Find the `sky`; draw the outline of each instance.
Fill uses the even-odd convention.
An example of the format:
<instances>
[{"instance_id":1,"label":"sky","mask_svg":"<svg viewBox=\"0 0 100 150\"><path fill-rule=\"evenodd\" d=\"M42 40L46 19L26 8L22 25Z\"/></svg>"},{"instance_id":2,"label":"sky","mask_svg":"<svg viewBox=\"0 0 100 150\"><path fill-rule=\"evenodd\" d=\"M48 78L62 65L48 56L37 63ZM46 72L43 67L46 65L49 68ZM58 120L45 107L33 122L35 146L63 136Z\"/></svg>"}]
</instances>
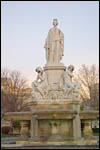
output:
<instances>
[{"instance_id":1,"label":"sky","mask_svg":"<svg viewBox=\"0 0 100 150\"><path fill-rule=\"evenodd\" d=\"M66 66L72 64L75 66L76 70L80 68L82 64L90 65L95 64L99 66L99 1L2 1L1 4L1 67L20 71L27 79L30 86L32 81L36 78L36 74L35 69L38 66L44 67L46 63L45 54L44 44L49 30L53 27L52 23L54 18L58 18L58 27L64 34L64 56L62 62Z\"/></svg>"}]
</instances>

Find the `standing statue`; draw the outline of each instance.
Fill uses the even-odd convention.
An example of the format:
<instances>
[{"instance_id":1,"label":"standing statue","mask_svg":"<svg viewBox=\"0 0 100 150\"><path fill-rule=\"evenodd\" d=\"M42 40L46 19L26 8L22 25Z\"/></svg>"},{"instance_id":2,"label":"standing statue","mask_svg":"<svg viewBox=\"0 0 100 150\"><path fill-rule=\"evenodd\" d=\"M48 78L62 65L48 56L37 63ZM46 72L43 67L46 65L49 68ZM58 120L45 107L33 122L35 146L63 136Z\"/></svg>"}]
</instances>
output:
<instances>
[{"instance_id":1,"label":"standing statue","mask_svg":"<svg viewBox=\"0 0 100 150\"><path fill-rule=\"evenodd\" d=\"M37 67L36 70L37 74L38 72L37 79L32 83L33 91L33 92L37 92L35 91L39 92L42 97L45 98L46 90L47 92L48 83L47 76L45 72L43 71L41 67Z\"/></svg>"},{"instance_id":2,"label":"standing statue","mask_svg":"<svg viewBox=\"0 0 100 150\"><path fill-rule=\"evenodd\" d=\"M47 64L56 64L60 63L60 62L62 58L63 55L64 57L64 35L61 30L57 28L58 23L57 19L53 19L53 23L54 27L50 29L48 35L46 39L44 48L46 49L46 56Z\"/></svg>"}]
</instances>

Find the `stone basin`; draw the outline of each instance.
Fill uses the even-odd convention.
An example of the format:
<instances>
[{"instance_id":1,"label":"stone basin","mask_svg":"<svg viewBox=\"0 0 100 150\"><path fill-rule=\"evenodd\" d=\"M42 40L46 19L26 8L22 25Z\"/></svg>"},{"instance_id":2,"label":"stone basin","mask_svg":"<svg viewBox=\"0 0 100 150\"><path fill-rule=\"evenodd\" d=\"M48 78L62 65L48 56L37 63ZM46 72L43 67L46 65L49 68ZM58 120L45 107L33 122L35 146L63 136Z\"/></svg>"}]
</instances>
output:
<instances>
[{"instance_id":1,"label":"stone basin","mask_svg":"<svg viewBox=\"0 0 100 150\"><path fill-rule=\"evenodd\" d=\"M4 119L7 120L9 120L10 122L11 119L16 120L31 120L32 114L30 111L26 111L28 112L9 112L5 113ZM83 120L87 120L85 119L92 120L97 120L99 117L99 112L97 111L80 111L79 116L80 114L80 119ZM33 111L33 114L43 114L47 113L45 114L51 114L55 113L59 114L60 113L60 109L59 111L54 110L50 111L49 110L45 110L43 111L42 109L42 112L38 110L37 111ZM65 110L64 109L61 113L66 116L68 116L65 118L72 118L72 116L75 116L73 115L78 113L75 111L73 111L69 110L71 111Z\"/></svg>"},{"instance_id":2,"label":"stone basin","mask_svg":"<svg viewBox=\"0 0 100 150\"><path fill-rule=\"evenodd\" d=\"M68 100L67 101L62 99L62 101L60 100L55 101L51 100L42 100L30 102L30 111L24 112L11 112L5 113L5 117L4 115L5 120L11 120L11 119L20 121L21 128L20 132L20 136L18 140L15 142L18 144L31 144L35 142L59 142L72 143L79 143L83 144L88 143L97 143L97 140L93 138L92 133L93 135L92 127L91 129L91 124L92 120L97 120L99 116L99 112L97 111L80 111L80 107L81 101L79 100L76 101ZM81 127L83 123L83 127L81 129Z\"/></svg>"}]
</instances>

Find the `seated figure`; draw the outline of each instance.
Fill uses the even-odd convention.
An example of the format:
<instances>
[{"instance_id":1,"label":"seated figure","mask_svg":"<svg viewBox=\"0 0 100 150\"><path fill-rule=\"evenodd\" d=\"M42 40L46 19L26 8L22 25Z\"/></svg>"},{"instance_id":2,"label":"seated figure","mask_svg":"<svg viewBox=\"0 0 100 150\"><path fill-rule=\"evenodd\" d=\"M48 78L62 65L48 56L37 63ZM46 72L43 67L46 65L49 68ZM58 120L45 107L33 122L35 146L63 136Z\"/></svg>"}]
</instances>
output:
<instances>
[{"instance_id":1,"label":"seated figure","mask_svg":"<svg viewBox=\"0 0 100 150\"><path fill-rule=\"evenodd\" d=\"M72 65L68 66L68 67L67 71L64 71L63 76L63 83L64 81L63 89L65 93L65 94L70 95L73 93L79 93L78 92L79 87L80 89L80 83L76 83L72 82L73 75L74 67L75 66ZM78 94L76 94L76 95L77 95Z\"/></svg>"},{"instance_id":2,"label":"seated figure","mask_svg":"<svg viewBox=\"0 0 100 150\"><path fill-rule=\"evenodd\" d=\"M36 71L38 74L36 80L32 83L33 91L34 95L36 93L34 92L39 92L42 97L45 98L45 94L47 93L45 93L48 86L48 82L46 73L43 71L41 67L37 67L36 70Z\"/></svg>"}]
</instances>

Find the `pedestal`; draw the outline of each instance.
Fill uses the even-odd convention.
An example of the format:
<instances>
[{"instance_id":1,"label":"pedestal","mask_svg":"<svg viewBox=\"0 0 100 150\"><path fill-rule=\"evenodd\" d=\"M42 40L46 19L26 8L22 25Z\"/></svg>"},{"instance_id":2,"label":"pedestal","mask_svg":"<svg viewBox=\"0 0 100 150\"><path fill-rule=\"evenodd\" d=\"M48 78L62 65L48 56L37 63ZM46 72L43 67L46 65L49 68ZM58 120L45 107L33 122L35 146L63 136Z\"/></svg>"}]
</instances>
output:
<instances>
[{"instance_id":1,"label":"pedestal","mask_svg":"<svg viewBox=\"0 0 100 150\"><path fill-rule=\"evenodd\" d=\"M44 71L47 73L48 77L48 83L51 84L56 84L60 82L62 82L62 81L61 77L64 71L65 69L66 71L66 67L62 65L63 66L46 66L44 67Z\"/></svg>"},{"instance_id":2,"label":"pedestal","mask_svg":"<svg viewBox=\"0 0 100 150\"><path fill-rule=\"evenodd\" d=\"M27 120L22 120L24 121L20 121L21 128L20 133L21 136L19 137L18 141L22 140L23 141L28 139L29 137L29 121Z\"/></svg>"},{"instance_id":3,"label":"pedestal","mask_svg":"<svg viewBox=\"0 0 100 150\"><path fill-rule=\"evenodd\" d=\"M93 133L92 128L92 124L91 120L85 120L83 121L84 125L83 132L83 136L92 136Z\"/></svg>"},{"instance_id":4,"label":"pedestal","mask_svg":"<svg viewBox=\"0 0 100 150\"><path fill-rule=\"evenodd\" d=\"M79 113L77 114L76 114L74 119L73 120L73 135L74 139L82 138L81 137L81 125Z\"/></svg>"},{"instance_id":5,"label":"pedestal","mask_svg":"<svg viewBox=\"0 0 100 150\"><path fill-rule=\"evenodd\" d=\"M32 115L31 120L31 139L34 140L37 138L38 134L38 124L37 115Z\"/></svg>"}]
</instances>

